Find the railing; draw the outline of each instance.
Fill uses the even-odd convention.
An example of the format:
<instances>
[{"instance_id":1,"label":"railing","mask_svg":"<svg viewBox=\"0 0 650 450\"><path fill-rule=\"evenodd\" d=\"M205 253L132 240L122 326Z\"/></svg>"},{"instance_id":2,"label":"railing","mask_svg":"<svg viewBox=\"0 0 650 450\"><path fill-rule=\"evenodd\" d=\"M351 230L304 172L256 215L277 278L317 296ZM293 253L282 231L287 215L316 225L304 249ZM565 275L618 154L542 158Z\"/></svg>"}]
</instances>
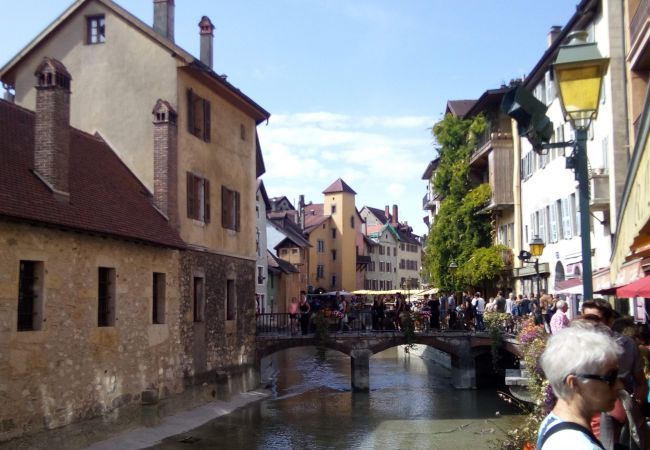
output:
<instances>
[{"instance_id":1,"label":"railing","mask_svg":"<svg viewBox=\"0 0 650 450\"><path fill-rule=\"evenodd\" d=\"M630 41L632 45L636 42L642 29L645 22L650 16L650 2L646 1L640 1L636 11L630 23Z\"/></svg>"}]
</instances>

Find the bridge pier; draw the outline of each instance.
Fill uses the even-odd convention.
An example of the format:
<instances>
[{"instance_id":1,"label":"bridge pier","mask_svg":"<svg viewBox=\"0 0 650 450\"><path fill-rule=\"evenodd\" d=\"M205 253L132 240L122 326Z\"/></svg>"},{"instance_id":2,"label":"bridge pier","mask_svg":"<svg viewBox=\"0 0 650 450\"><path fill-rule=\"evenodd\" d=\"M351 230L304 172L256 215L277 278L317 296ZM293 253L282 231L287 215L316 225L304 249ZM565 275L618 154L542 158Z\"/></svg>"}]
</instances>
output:
<instances>
[{"instance_id":1,"label":"bridge pier","mask_svg":"<svg viewBox=\"0 0 650 450\"><path fill-rule=\"evenodd\" d=\"M369 362L372 355L372 351L365 349L357 349L350 352L351 362L351 380L352 390L356 392L369 392Z\"/></svg>"},{"instance_id":2,"label":"bridge pier","mask_svg":"<svg viewBox=\"0 0 650 450\"><path fill-rule=\"evenodd\" d=\"M452 357L452 384L457 389L476 389L476 373L475 360L469 351L467 351L458 356Z\"/></svg>"}]
</instances>

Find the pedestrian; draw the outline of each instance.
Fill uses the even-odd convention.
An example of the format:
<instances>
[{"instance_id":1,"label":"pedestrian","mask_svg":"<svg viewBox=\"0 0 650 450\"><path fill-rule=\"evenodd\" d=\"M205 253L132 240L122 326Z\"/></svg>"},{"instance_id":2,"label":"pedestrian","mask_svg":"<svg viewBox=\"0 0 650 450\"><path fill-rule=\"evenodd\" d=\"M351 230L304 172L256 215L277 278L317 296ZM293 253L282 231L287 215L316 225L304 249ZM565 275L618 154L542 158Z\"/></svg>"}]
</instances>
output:
<instances>
[{"instance_id":1,"label":"pedestrian","mask_svg":"<svg viewBox=\"0 0 650 450\"><path fill-rule=\"evenodd\" d=\"M291 302L288 309L289 315L289 325L291 335L297 334L298 322L298 316L299 308L298 301L296 297L292 297Z\"/></svg>"},{"instance_id":2,"label":"pedestrian","mask_svg":"<svg viewBox=\"0 0 650 450\"><path fill-rule=\"evenodd\" d=\"M456 306L456 302L453 294L448 295L448 301L447 303L448 307L447 312L448 310L448 329L450 330L456 328L456 321L457 315Z\"/></svg>"},{"instance_id":3,"label":"pedestrian","mask_svg":"<svg viewBox=\"0 0 650 450\"><path fill-rule=\"evenodd\" d=\"M514 295L512 292L508 294L508 298L506 298L505 311L508 315L509 314L513 315L513 309L515 305L515 302Z\"/></svg>"},{"instance_id":4,"label":"pedestrian","mask_svg":"<svg viewBox=\"0 0 650 450\"><path fill-rule=\"evenodd\" d=\"M505 313L506 311L506 300L503 296L503 291L499 290L496 297L495 298L496 308L496 312L499 313Z\"/></svg>"},{"instance_id":5,"label":"pedestrian","mask_svg":"<svg viewBox=\"0 0 650 450\"><path fill-rule=\"evenodd\" d=\"M527 295L525 295L519 294L520 304L520 313L522 316L526 316L530 314L531 310L531 302Z\"/></svg>"},{"instance_id":6,"label":"pedestrian","mask_svg":"<svg viewBox=\"0 0 650 450\"><path fill-rule=\"evenodd\" d=\"M540 359L540 365L549 382L557 399L555 406L542 422L539 429L536 449L541 450L592 450L605 448L592 432L590 426L590 419L595 414L611 410L614 406L621 384L618 378L618 357L622 350L620 344L599 324L591 327L572 327L564 329L551 336Z\"/></svg>"},{"instance_id":7,"label":"pedestrian","mask_svg":"<svg viewBox=\"0 0 650 450\"><path fill-rule=\"evenodd\" d=\"M425 295L425 299L426 303L429 307L431 315L430 318L430 328L436 330L440 330L440 301L436 298L435 294L432 295L430 300L427 300L428 295Z\"/></svg>"},{"instance_id":8,"label":"pedestrian","mask_svg":"<svg viewBox=\"0 0 650 450\"><path fill-rule=\"evenodd\" d=\"M566 313L568 309L568 304L563 300L558 300L556 304L556 313L552 317L550 323L550 327L551 333L555 334L560 330L569 326L569 320Z\"/></svg>"},{"instance_id":9,"label":"pedestrian","mask_svg":"<svg viewBox=\"0 0 650 450\"><path fill-rule=\"evenodd\" d=\"M447 327L448 305L448 300L447 296L443 293L441 293L440 300L440 321L441 329L446 329Z\"/></svg>"},{"instance_id":10,"label":"pedestrian","mask_svg":"<svg viewBox=\"0 0 650 450\"><path fill-rule=\"evenodd\" d=\"M481 295L479 291L474 294L474 299L472 300L472 304L475 309L476 315L476 329L479 331L485 331L484 318L484 314L486 310L486 306L485 299Z\"/></svg>"},{"instance_id":11,"label":"pedestrian","mask_svg":"<svg viewBox=\"0 0 650 450\"><path fill-rule=\"evenodd\" d=\"M306 292L301 290L300 295L299 309L300 313L300 321L301 331L303 335L308 334L309 328L310 315L311 307L307 299Z\"/></svg>"}]
</instances>

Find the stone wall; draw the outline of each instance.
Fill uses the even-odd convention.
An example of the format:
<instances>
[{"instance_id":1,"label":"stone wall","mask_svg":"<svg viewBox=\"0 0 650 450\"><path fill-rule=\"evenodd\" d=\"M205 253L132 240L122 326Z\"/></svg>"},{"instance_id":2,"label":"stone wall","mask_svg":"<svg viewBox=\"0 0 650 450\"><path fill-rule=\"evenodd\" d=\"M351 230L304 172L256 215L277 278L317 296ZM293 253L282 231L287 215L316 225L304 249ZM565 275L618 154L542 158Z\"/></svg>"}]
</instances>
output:
<instances>
[{"instance_id":1,"label":"stone wall","mask_svg":"<svg viewBox=\"0 0 650 450\"><path fill-rule=\"evenodd\" d=\"M44 428L56 428L79 420L101 415L126 405L141 403L143 391L150 398L164 397L184 391L182 365L184 360L179 315L179 251L83 234L0 221L0 404L0 441ZM17 331L17 315L20 260L41 261L44 269L43 310L41 329L36 331ZM116 317L114 326L98 327L98 267L114 267L116 276ZM152 324L152 272L164 273L166 280L166 316L164 324Z\"/></svg>"}]
</instances>

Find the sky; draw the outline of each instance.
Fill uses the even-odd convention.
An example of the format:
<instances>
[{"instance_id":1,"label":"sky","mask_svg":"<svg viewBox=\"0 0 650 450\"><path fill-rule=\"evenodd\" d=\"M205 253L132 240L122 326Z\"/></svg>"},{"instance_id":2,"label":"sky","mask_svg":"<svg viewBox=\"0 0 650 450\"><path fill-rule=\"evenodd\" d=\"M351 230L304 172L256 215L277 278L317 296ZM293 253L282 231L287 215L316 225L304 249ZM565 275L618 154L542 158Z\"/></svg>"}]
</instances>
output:
<instances>
[{"instance_id":1,"label":"sky","mask_svg":"<svg viewBox=\"0 0 650 450\"><path fill-rule=\"evenodd\" d=\"M407 221L418 235L426 233L422 200L426 192L426 181L421 178L429 162L437 155L431 127L442 118L448 99L477 99L483 92L527 74L544 53L550 26L567 24L579 0L175 0L175 43L197 57L199 53L198 21L206 14L214 24L214 69L272 114L269 122L257 126L267 171L262 178L270 197L286 196L297 206L298 195L303 194L307 202L323 203L323 190L340 177L356 192L356 208L399 205L399 221ZM0 0L0 68L4 65L73 2L64 0ZM150 0L117 0L118 4L151 26L154 3Z\"/></svg>"}]
</instances>

